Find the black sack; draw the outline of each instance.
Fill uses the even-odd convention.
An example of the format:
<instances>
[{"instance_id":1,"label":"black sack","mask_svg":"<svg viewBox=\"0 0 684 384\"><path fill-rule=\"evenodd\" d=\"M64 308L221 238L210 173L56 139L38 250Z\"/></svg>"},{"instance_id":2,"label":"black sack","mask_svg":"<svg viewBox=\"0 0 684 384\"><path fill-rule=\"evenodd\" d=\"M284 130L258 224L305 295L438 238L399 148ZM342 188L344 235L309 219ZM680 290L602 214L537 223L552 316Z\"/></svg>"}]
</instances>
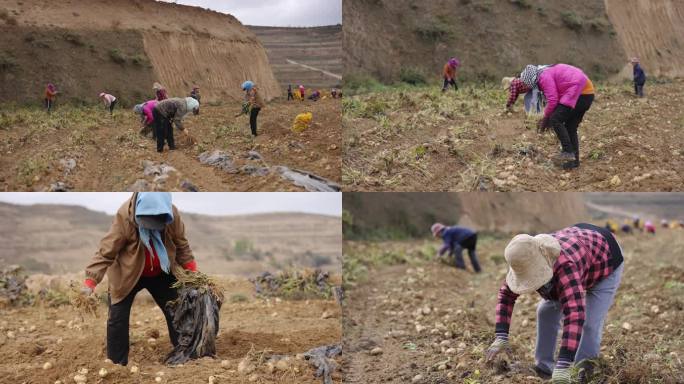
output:
<instances>
[{"instance_id":1,"label":"black sack","mask_svg":"<svg viewBox=\"0 0 684 384\"><path fill-rule=\"evenodd\" d=\"M178 333L178 344L165 360L165 364L174 365L185 363L190 360L208 356L216 356L216 339L219 328L219 313L222 302L208 289L199 289L187 286L179 289L179 299L167 304L173 315L173 327Z\"/></svg>"}]
</instances>

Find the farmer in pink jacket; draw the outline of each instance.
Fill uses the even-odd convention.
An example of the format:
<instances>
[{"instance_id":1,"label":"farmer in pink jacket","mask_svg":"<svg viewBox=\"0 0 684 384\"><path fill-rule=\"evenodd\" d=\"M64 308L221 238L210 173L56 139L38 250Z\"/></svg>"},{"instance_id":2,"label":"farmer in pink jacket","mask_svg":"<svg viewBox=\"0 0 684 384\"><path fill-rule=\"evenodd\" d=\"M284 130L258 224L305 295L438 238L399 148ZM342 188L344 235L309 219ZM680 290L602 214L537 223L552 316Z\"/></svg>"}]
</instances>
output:
<instances>
[{"instance_id":1,"label":"farmer in pink jacket","mask_svg":"<svg viewBox=\"0 0 684 384\"><path fill-rule=\"evenodd\" d=\"M102 99L105 106L105 108L109 109L110 113L110 116L113 112L113 110L117 102L117 100L115 96L103 92L99 94L100 99Z\"/></svg>"},{"instance_id":2,"label":"farmer in pink jacket","mask_svg":"<svg viewBox=\"0 0 684 384\"><path fill-rule=\"evenodd\" d=\"M154 120L152 112L158 101L154 99L141 104L139 104L134 107L134 111L141 116L141 123L143 126L140 132L144 137L151 131L153 135L153 138L157 138L153 127Z\"/></svg>"},{"instance_id":3,"label":"farmer in pink jacket","mask_svg":"<svg viewBox=\"0 0 684 384\"><path fill-rule=\"evenodd\" d=\"M562 146L562 152L553 160L564 169L578 168L580 163L579 149L578 128L585 114L590 108L594 99L594 85L581 69L565 64L558 64L549 66L542 66L528 65L522 72L520 78L529 88L538 88L544 95L547 101L547 105L544 111L544 116L538 123L539 131L545 131L552 126Z\"/></svg>"}]
</instances>

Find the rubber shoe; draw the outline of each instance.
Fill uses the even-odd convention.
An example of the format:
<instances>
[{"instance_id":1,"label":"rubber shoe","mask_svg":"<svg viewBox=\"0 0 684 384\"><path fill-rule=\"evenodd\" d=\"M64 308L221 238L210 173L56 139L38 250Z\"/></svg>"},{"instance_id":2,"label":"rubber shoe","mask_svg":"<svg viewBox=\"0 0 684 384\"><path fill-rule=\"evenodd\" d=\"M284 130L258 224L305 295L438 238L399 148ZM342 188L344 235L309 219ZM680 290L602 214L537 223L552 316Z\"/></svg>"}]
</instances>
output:
<instances>
[{"instance_id":1,"label":"rubber shoe","mask_svg":"<svg viewBox=\"0 0 684 384\"><path fill-rule=\"evenodd\" d=\"M570 162L571 161L575 161L575 155L574 153L566 152L561 152L552 158L553 163L557 166L562 166L566 163Z\"/></svg>"},{"instance_id":2,"label":"rubber shoe","mask_svg":"<svg viewBox=\"0 0 684 384\"><path fill-rule=\"evenodd\" d=\"M562 164L562 168L565 170L569 170L578 168L579 166L579 161L575 160L571 160L573 161L569 161Z\"/></svg>"},{"instance_id":3,"label":"rubber shoe","mask_svg":"<svg viewBox=\"0 0 684 384\"><path fill-rule=\"evenodd\" d=\"M533 369L537 377L544 379L542 380L547 380L551 379L552 375L552 374L547 372L541 368L537 366L536 365Z\"/></svg>"}]
</instances>

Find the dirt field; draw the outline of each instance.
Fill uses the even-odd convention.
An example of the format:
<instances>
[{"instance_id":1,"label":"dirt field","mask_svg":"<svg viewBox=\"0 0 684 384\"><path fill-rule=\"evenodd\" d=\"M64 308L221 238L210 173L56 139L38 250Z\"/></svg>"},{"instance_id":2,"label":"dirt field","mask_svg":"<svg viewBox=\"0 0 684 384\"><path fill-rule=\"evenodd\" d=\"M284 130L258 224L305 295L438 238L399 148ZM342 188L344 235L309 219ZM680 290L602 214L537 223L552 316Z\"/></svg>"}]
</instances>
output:
<instances>
[{"instance_id":1,"label":"dirt field","mask_svg":"<svg viewBox=\"0 0 684 384\"><path fill-rule=\"evenodd\" d=\"M560 150L555 135L551 132L541 136L536 133L536 119L524 117L520 99L516 105L516 112L510 115L502 114L507 94L499 88L479 88L463 87L457 92L440 93L439 86L414 88L387 88L345 100L343 117L345 150L343 161L343 182L346 190L355 191L486 191L675 191L684 189L684 153L679 143L684 142L684 113L680 107L683 81L679 80L658 84L649 83L647 99L633 98L629 85L598 85L596 99L580 128L581 168L566 172L555 167L549 159Z\"/></svg>"},{"instance_id":2,"label":"dirt field","mask_svg":"<svg viewBox=\"0 0 684 384\"><path fill-rule=\"evenodd\" d=\"M253 289L246 281L226 281L226 302L221 310L220 332L217 341L217 359L206 358L173 368L167 367L161 363L171 348L162 313L150 300L139 296L134 305L131 318L131 348L128 368L105 363L106 306L100 306L98 319L88 315L82 316L67 306L56 308L29 307L20 309L0 309L0 383L19 383L52 384L59 380L63 383L71 383L74 375L82 368L88 369L88 383L150 383L163 371L162 383L207 383L209 376L215 376L218 383L321 383L321 379L314 378L312 368L294 356L312 348L340 342L341 336L340 309L336 302L319 300L303 301L251 300ZM237 373L238 365L246 355L256 358L265 351L265 357L273 355L292 355L285 369L270 370L266 362L257 365L255 373ZM97 373L103 367L110 373L102 380ZM128 371L134 365L139 367L140 373L133 374ZM155 330L160 336L153 342L149 340ZM52 363L52 368L44 370L43 365L48 362ZM335 383L341 382L339 375L335 375ZM222 360L227 360L227 366L222 366Z\"/></svg>"},{"instance_id":3,"label":"dirt field","mask_svg":"<svg viewBox=\"0 0 684 384\"><path fill-rule=\"evenodd\" d=\"M290 103L279 101L268 103L259 116L259 136L252 141L247 116L233 118L240 109L239 103L203 107L200 116L188 116L184 123L196 141L195 145L180 132L175 131L178 150L157 154L154 140L139 135L139 119L129 110L116 110L112 118L103 109L89 107L77 108L60 104L50 117L40 109L4 107L0 115L0 151L4 154L0 162L0 191L36 191L49 190L51 184L62 181L69 190L88 191L126 191L139 179L147 179L149 187L164 190L188 190L188 186L182 188L181 183L186 180L202 191L300 191L304 189L285 180L273 170L265 176L257 176L249 171L272 166L283 166L307 171L336 182L340 181L340 106L337 100L327 99L318 102ZM228 173L213 167L200 164L198 154L219 149L230 153L236 173ZM167 179L154 181L154 175L144 176L142 164L145 160L169 165L178 170ZM290 129L297 113L312 111L314 117L312 126L301 134L293 133ZM247 155L250 150L257 151L264 160L248 160ZM75 160L75 168L69 165L69 159Z\"/></svg>"},{"instance_id":4,"label":"dirt field","mask_svg":"<svg viewBox=\"0 0 684 384\"><path fill-rule=\"evenodd\" d=\"M485 238L477 245L484 272L478 275L448 267L437 261L429 261L438 246L438 242L347 243L345 251L345 278L349 287L343 320L345 357L343 371L347 383L542 383L530 370L534 363L534 346L537 296L521 296L515 307L511 331L511 342L515 358L505 369L503 363L490 368L483 361L483 354L494 339L494 310L497 292L507 272L502 250L510 239L506 236L499 238ZM672 384L684 382L684 335L680 325L684 319L684 273L680 256L684 250L684 230L659 230L655 237L642 234L618 237L626 257L623 279L614 305L607 318L597 376L592 383L659 383ZM377 347L383 349L380 355L371 355L370 351Z\"/></svg>"}]
</instances>

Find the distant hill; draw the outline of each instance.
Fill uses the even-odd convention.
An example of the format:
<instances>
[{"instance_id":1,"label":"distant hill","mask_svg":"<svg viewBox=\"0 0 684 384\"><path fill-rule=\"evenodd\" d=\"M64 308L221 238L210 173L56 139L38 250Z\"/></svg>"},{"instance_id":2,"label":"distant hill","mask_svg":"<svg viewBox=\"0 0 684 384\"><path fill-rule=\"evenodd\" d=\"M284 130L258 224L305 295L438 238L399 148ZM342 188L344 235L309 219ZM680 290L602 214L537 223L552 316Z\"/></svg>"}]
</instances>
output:
<instances>
[{"instance_id":1,"label":"distant hill","mask_svg":"<svg viewBox=\"0 0 684 384\"><path fill-rule=\"evenodd\" d=\"M342 72L344 54L342 48L342 25L302 28L269 27L249 26L259 39L265 48L272 68L276 78L284 90L290 84L295 87L301 84L309 88L327 89L339 85L341 80L330 75L288 62L289 60L341 76Z\"/></svg>"},{"instance_id":2,"label":"distant hill","mask_svg":"<svg viewBox=\"0 0 684 384\"><path fill-rule=\"evenodd\" d=\"M344 0L343 5L345 65L345 76L369 74L385 82L393 82L417 72L431 81L439 80L443 64L452 56L458 56L463 64L458 77L464 80L488 80L498 82L502 77L517 74L527 64L543 64L566 63L579 66L595 80L611 78L617 75L631 76L628 57L640 56L644 67L651 76L684 76L684 0L578 0L569 2L561 0Z\"/></svg>"},{"instance_id":3,"label":"distant hill","mask_svg":"<svg viewBox=\"0 0 684 384\"><path fill-rule=\"evenodd\" d=\"M153 82L158 81L167 87L170 96L187 96L194 83L200 86L204 100L241 100L243 96L239 85L248 78L258 82L266 99L277 97L281 91L269 65L266 52L256 36L233 16L200 8L150 0L77 0L48 2L35 0L0 0L0 79L0 102L40 103L47 82L54 82L61 93L60 101L98 103L97 95L102 91L109 92L119 97L123 106L151 99L154 95L152 88Z\"/></svg>"},{"instance_id":4,"label":"distant hill","mask_svg":"<svg viewBox=\"0 0 684 384\"><path fill-rule=\"evenodd\" d=\"M217 274L240 275L253 275L262 271L283 269L291 265L299 267L320 267L330 270L340 269L341 245L341 222L339 217L297 213L281 213L232 216L210 216L194 214L185 214L181 212L191 246L201 269ZM113 217L77 206L47 205L24 206L0 203L0 247L3 251L1 257L4 261L23 265L31 272L61 273L81 271L96 251L100 240L109 228Z\"/></svg>"}]
</instances>

